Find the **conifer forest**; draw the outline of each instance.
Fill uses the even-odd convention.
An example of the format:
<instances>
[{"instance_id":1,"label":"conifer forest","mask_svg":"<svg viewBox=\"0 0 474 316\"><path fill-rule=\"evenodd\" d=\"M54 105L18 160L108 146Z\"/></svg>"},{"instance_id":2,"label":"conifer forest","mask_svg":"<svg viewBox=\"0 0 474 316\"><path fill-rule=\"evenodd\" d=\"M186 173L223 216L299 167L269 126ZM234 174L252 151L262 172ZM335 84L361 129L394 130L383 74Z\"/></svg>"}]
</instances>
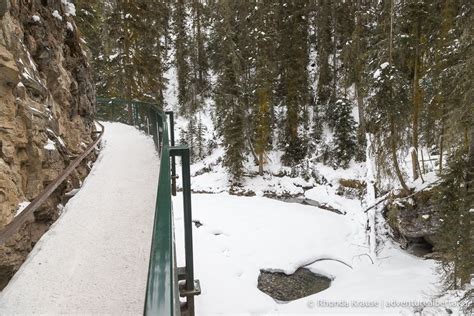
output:
<instances>
[{"instance_id":1,"label":"conifer forest","mask_svg":"<svg viewBox=\"0 0 474 316\"><path fill-rule=\"evenodd\" d=\"M227 173L230 187L238 190L247 177L260 176L270 173L266 166L280 162L292 176L312 178L311 164L318 162L335 169L348 169L352 164L372 160L375 172L373 182L377 197L387 194L403 198L417 194L413 182L427 183L430 173L438 176L429 198L440 219L439 239L434 245L439 255L447 289L462 288L470 283L474 273L473 246L474 157L473 88L473 34L472 1L462 0L147 0L131 1L127 0L101 1L78 0L78 22L90 49L98 95L130 99L145 99L173 108L184 123L179 138L191 146L193 162L198 162L218 147L223 149L221 162ZM174 105L166 95L171 84L177 91Z\"/></svg>"},{"instance_id":2,"label":"conifer forest","mask_svg":"<svg viewBox=\"0 0 474 316\"><path fill-rule=\"evenodd\" d=\"M471 0L0 0L0 315L60 314L101 315L319 315L323 314L474 315L474 25Z\"/></svg>"}]
</instances>

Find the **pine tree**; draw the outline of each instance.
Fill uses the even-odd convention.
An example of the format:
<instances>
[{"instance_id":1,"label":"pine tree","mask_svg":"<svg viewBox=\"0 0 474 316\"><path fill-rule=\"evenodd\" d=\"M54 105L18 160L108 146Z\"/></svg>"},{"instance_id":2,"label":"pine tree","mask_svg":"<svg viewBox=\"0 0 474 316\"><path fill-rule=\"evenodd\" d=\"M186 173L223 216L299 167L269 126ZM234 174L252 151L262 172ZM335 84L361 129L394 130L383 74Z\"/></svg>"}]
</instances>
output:
<instances>
[{"instance_id":1,"label":"pine tree","mask_svg":"<svg viewBox=\"0 0 474 316\"><path fill-rule=\"evenodd\" d=\"M189 58L189 44L188 33L186 28L187 22L187 17L185 0L177 0L175 4L174 13L174 25L175 41L174 45L175 49L175 65L177 74L178 92L179 113L182 115L192 115L193 111L189 107L191 99L191 84Z\"/></svg>"},{"instance_id":2,"label":"pine tree","mask_svg":"<svg viewBox=\"0 0 474 316\"><path fill-rule=\"evenodd\" d=\"M308 24L309 16L308 12L307 1L299 0L280 6L279 16L280 24L279 34L280 38L278 54L280 65L279 69L281 78L282 98L282 103L285 107L286 111L282 146L285 152L282 158L283 162L288 165L294 165L301 161L306 155L307 139L307 135L301 132L302 123L307 123L302 120L302 114L307 110L309 98L308 81L309 78L307 66L309 61L308 50Z\"/></svg>"},{"instance_id":3,"label":"pine tree","mask_svg":"<svg viewBox=\"0 0 474 316\"><path fill-rule=\"evenodd\" d=\"M373 48L371 52L372 64L368 64L371 69L370 88L366 114L366 120L368 131L374 135L373 145L379 174L383 173L392 176L394 172L403 190L408 193L409 189L404 179L404 175L399 162L399 151L401 147L407 145L406 136L409 114L407 90L409 92L409 83L400 68L395 55L398 44L394 39L396 30L394 22L397 10L394 5L394 0L380 1L380 7L374 7L376 26L372 35L373 40L371 44ZM391 160L391 164L386 163Z\"/></svg>"},{"instance_id":4,"label":"pine tree","mask_svg":"<svg viewBox=\"0 0 474 316\"><path fill-rule=\"evenodd\" d=\"M444 284L447 290L458 289L462 289L464 285L470 283L474 270L474 262L472 258L474 251L474 238L472 234L473 213L469 211L474 207L474 198L472 192L472 184L469 184L469 172L467 148L463 148L455 153L450 159L450 163L447 171L443 177L443 182L439 187L435 201L436 208L441 215L442 224L439 233L438 243L435 250L443 253L443 258L439 265L444 276Z\"/></svg>"},{"instance_id":5,"label":"pine tree","mask_svg":"<svg viewBox=\"0 0 474 316\"><path fill-rule=\"evenodd\" d=\"M338 167L347 168L351 160L356 155L357 146L355 133L356 129L356 123L352 116L352 103L347 99L338 99L336 103L335 109L336 123L334 131L334 150L335 166Z\"/></svg>"},{"instance_id":6,"label":"pine tree","mask_svg":"<svg viewBox=\"0 0 474 316\"><path fill-rule=\"evenodd\" d=\"M341 60L343 64L345 72L345 86L348 87L354 85L357 103L359 125L358 123L357 137L358 149L356 159L360 161L365 160L366 135L365 108L364 99L366 95L367 85L365 78L368 75L363 66L368 63L368 41L369 29L367 20L370 10L370 0L357 0L352 7L353 11L350 18L353 22L353 26L351 34L347 38L341 53Z\"/></svg>"},{"instance_id":7,"label":"pine tree","mask_svg":"<svg viewBox=\"0 0 474 316\"><path fill-rule=\"evenodd\" d=\"M221 20L216 22L215 31L213 35L215 41L220 43L220 47L215 56L215 68L217 71L218 81L215 91L216 116L217 120L218 132L223 138L225 148L224 165L229 171L231 175L231 181L234 185L239 183L243 174L243 166L245 146L244 126L245 112L244 107L241 101L240 87L241 69L241 60L238 55L239 53L238 47L236 42L238 38L236 33L237 29L235 26L237 22L236 3L234 2L223 1L218 3L216 8Z\"/></svg>"},{"instance_id":8,"label":"pine tree","mask_svg":"<svg viewBox=\"0 0 474 316\"><path fill-rule=\"evenodd\" d=\"M274 99L275 73L276 69L274 52L276 48L275 41L275 9L273 1L265 0L261 0L256 2L254 17L255 21L255 29L258 31L253 35L256 42L255 80L256 92L254 104L255 136L255 154L257 157L257 161L259 168L259 174L263 176L264 167L266 160L266 153L270 147L271 133L271 115Z\"/></svg>"},{"instance_id":9,"label":"pine tree","mask_svg":"<svg viewBox=\"0 0 474 316\"><path fill-rule=\"evenodd\" d=\"M208 40L206 33L204 29L209 26L206 20L208 17L210 8L208 3L207 5L205 1L197 0L192 0L192 8L193 40L193 47L194 47L192 56L194 72L195 90L200 95L205 95L205 93L209 88L209 65L206 48Z\"/></svg>"},{"instance_id":10,"label":"pine tree","mask_svg":"<svg viewBox=\"0 0 474 316\"><path fill-rule=\"evenodd\" d=\"M331 27L331 0L318 0L317 9L316 22L317 50L317 61L319 77L318 76L317 91L318 104L326 105L329 100L331 92L331 80L332 82L331 68L329 62L329 57L333 49L331 40L332 36Z\"/></svg>"},{"instance_id":11,"label":"pine tree","mask_svg":"<svg viewBox=\"0 0 474 316\"><path fill-rule=\"evenodd\" d=\"M207 130L206 126L203 124L202 119L200 113L197 120L197 122L195 140L195 159L196 161L204 159L206 155L207 149L206 151L205 134Z\"/></svg>"},{"instance_id":12,"label":"pine tree","mask_svg":"<svg viewBox=\"0 0 474 316\"><path fill-rule=\"evenodd\" d=\"M91 38L103 44L99 46L101 50L92 52L99 55L95 57L95 64L100 64L102 67L97 79L100 95L130 99L151 99L163 104L163 92L166 86L164 75L166 68L166 51L162 44L162 40L169 35L166 34L168 19L168 2L156 0L150 1L140 1L120 0L120 1L104 3L102 7L97 4L100 9L95 9L101 16L99 21L103 32L90 34ZM136 110L129 107L129 120L132 121L134 116L138 114Z\"/></svg>"}]
</instances>

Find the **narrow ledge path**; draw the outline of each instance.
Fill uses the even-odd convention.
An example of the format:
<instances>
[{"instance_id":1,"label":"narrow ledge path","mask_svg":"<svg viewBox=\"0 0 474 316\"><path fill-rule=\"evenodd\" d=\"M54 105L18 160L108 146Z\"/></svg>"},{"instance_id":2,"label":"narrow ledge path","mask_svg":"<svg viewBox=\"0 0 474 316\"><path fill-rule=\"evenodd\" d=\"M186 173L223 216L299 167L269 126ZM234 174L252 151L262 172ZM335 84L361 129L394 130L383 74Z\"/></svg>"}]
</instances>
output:
<instances>
[{"instance_id":1,"label":"narrow ledge path","mask_svg":"<svg viewBox=\"0 0 474 316\"><path fill-rule=\"evenodd\" d=\"M143 310L158 179L159 161L152 139L132 127L117 123L105 123L105 134L102 142L103 148L92 170L78 194L69 201L59 219L36 245L26 261L5 289L0 294L0 315L24 314L107 314L111 315L132 314L142 314Z\"/></svg>"}]
</instances>

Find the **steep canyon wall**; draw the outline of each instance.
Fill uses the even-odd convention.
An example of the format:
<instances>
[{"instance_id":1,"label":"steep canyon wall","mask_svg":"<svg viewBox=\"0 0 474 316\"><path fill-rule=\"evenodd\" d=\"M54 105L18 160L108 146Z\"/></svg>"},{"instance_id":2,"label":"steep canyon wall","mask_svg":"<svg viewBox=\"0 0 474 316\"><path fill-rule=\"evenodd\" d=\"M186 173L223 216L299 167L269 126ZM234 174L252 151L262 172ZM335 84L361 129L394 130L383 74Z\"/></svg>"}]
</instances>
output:
<instances>
[{"instance_id":1,"label":"steep canyon wall","mask_svg":"<svg viewBox=\"0 0 474 316\"><path fill-rule=\"evenodd\" d=\"M32 200L50 183L57 177L60 173L92 140L91 136L94 129L93 117L95 110L95 90L84 44L74 22L75 7L66 0L0 0L0 229L11 221L19 209L20 205ZM21 264L35 243L59 215L62 196L66 191L78 186L88 172L87 161L65 182L35 215L34 219L25 225L19 235L0 248L0 288Z\"/></svg>"}]
</instances>

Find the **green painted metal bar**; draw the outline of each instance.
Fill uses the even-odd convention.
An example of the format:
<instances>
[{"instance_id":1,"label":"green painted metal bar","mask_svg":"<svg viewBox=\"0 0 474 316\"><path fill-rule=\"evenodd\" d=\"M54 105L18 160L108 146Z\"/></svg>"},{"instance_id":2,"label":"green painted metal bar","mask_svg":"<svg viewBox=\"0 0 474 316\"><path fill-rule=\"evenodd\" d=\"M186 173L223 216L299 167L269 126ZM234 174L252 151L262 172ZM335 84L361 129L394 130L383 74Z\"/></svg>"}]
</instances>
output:
<instances>
[{"instance_id":1,"label":"green painted metal bar","mask_svg":"<svg viewBox=\"0 0 474 316\"><path fill-rule=\"evenodd\" d=\"M194 301L194 296L201 293L199 282L194 280L193 244L192 229L192 213L191 192L190 169L190 151L188 145L182 145L169 148L171 157L181 156L182 174L183 198L185 245L185 282L184 291L181 291L181 296L186 297L186 310L189 315L194 315L195 310Z\"/></svg>"},{"instance_id":2,"label":"green painted metal bar","mask_svg":"<svg viewBox=\"0 0 474 316\"><path fill-rule=\"evenodd\" d=\"M176 181L177 177L176 170L176 160L175 156L172 156L171 172L172 190L172 195L176 197L177 190ZM175 146L175 142L174 123L174 115L173 111L168 111L165 113L169 116L170 124L170 136L171 146Z\"/></svg>"}]
</instances>

